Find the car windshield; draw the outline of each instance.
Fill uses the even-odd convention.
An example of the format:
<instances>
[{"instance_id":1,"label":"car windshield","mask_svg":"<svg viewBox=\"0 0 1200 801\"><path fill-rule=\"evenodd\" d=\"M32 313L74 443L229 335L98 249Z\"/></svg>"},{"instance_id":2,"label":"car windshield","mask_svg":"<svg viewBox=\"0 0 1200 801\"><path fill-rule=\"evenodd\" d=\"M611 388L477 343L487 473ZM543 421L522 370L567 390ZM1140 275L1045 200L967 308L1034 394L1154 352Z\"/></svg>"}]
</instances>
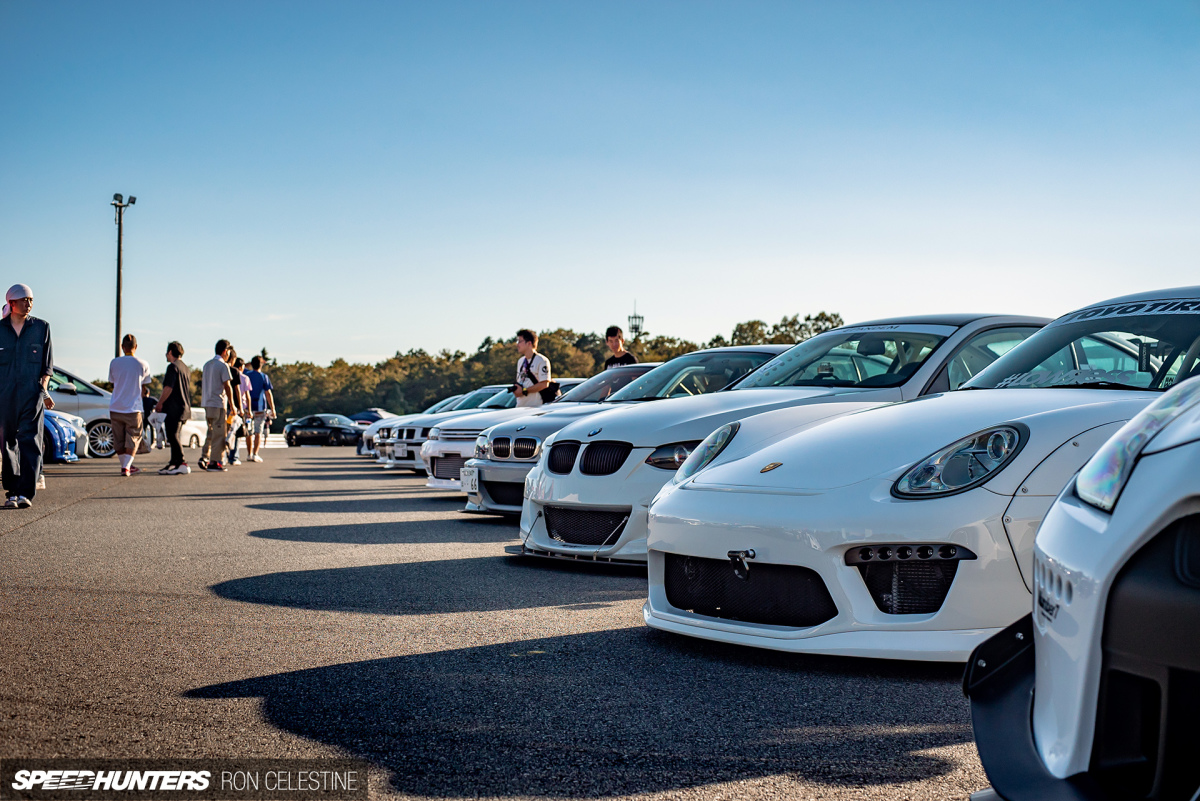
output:
<instances>
[{"instance_id":1,"label":"car windshield","mask_svg":"<svg viewBox=\"0 0 1200 801\"><path fill-rule=\"evenodd\" d=\"M513 408L516 403L516 395L506 390L502 390L494 395L478 407L482 409L500 409Z\"/></svg>"},{"instance_id":2,"label":"car windshield","mask_svg":"<svg viewBox=\"0 0 1200 801\"><path fill-rule=\"evenodd\" d=\"M654 369L652 366L643 366L635 365L606 370L577 385L561 396L554 402L574 402L593 403L604 401L639 377Z\"/></svg>"},{"instance_id":3,"label":"car windshield","mask_svg":"<svg viewBox=\"0 0 1200 801\"><path fill-rule=\"evenodd\" d=\"M466 394L456 403L445 410L457 410L470 409L478 407L501 391L501 388L490 387L486 388L482 388Z\"/></svg>"},{"instance_id":4,"label":"car windshield","mask_svg":"<svg viewBox=\"0 0 1200 801\"><path fill-rule=\"evenodd\" d=\"M895 387L905 383L955 328L941 325L911 326L880 325L855 327L831 331L809 339L781 354L760 370L740 382L734 389L777 387L853 387L870 388Z\"/></svg>"},{"instance_id":5,"label":"car windshield","mask_svg":"<svg viewBox=\"0 0 1200 801\"><path fill-rule=\"evenodd\" d=\"M715 350L696 352L677 357L643 375L609 397L607 402L642 401L705 394L723 389L771 359L774 354L766 352L732 351Z\"/></svg>"},{"instance_id":6,"label":"car windshield","mask_svg":"<svg viewBox=\"0 0 1200 801\"><path fill-rule=\"evenodd\" d=\"M453 403L459 400L464 396L461 395L455 395L437 402L433 405L422 412L422 414L430 414L452 406Z\"/></svg>"},{"instance_id":7,"label":"car windshield","mask_svg":"<svg viewBox=\"0 0 1200 801\"><path fill-rule=\"evenodd\" d=\"M348 426L352 427L355 425L353 420L345 416L339 415L329 415L324 418L325 425L336 426Z\"/></svg>"},{"instance_id":8,"label":"car windshield","mask_svg":"<svg viewBox=\"0 0 1200 801\"><path fill-rule=\"evenodd\" d=\"M1200 300L1178 300L1123 304L1089 308L1060 318L996 361L968 382L963 389L1072 387L1164 391L1177 382L1200 372Z\"/></svg>"}]
</instances>

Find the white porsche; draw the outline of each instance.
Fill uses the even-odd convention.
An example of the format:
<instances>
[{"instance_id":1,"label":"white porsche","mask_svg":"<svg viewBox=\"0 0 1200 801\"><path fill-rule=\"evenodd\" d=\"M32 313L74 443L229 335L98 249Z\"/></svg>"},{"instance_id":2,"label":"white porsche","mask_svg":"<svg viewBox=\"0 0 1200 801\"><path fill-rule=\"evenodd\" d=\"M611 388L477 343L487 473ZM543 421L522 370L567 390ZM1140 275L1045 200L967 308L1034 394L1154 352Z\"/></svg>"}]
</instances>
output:
<instances>
[{"instance_id":1,"label":"white porsche","mask_svg":"<svg viewBox=\"0 0 1200 801\"><path fill-rule=\"evenodd\" d=\"M1126 425L1096 453L1058 498L1036 536L1033 613L981 645L970 657L965 680L980 757L994 789L977 796L996 799L1193 799L1200 795L1196 724L1200 710L1200 456L1200 377L1179 383ZM1178 373L1197 374L1194 360Z\"/></svg>"},{"instance_id":2,"label":"white porsche","mask_svg":"<svg viewBox=\"0 0 1200 801\"><path fill-rule=\"evenodd\" d=\"M734 420L772 410L789 409L788 415L776 418L776 437L851 411L953 389L1049 321L1039 318L990 315L946 315L889 319L838 328L797 344L723 391L660 401L643 407L605 412L566 426L544 444L543 455L526 479L520 527L524 554L603 561L646 563L646 516L651 501L698 444L714 430Z\"/></svg>"},{"instance_id":3,"label":"white porsche","mask_svg":"<svg viewBox=\"0 0 1200 801\"><path fill-rule=\"evenodd\" d=\"M789 651L926 660L963 661L980 642L1021 617L1030 605L1033 535L1061 488L1108 438L1188 371L1200 352L1200 287L1130 296L1084 308L1060 318L997 360L959 390L843 416L759 449L739 450L739 439L754 440L754 418L715 431L652 506L649 525L649 597L642 614L649 626L704 638Z\"/></svg>"}]
</instances>

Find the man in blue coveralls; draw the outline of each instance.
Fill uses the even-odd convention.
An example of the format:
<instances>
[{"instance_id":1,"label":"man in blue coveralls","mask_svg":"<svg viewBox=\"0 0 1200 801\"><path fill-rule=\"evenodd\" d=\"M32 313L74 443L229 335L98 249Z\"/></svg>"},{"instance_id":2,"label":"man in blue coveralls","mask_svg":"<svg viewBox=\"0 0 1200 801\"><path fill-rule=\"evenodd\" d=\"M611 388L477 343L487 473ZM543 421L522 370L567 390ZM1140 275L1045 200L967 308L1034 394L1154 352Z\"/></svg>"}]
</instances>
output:
<instances>
[{"instance_id":1,"label":"man in blue coveralls","mask_svg":"<svg viewBox=\"0 0 1200 801\"><path fill-rule=\"evenodd\" d=\"M50 326L47 322L31 315L33 292L26 284L16 284L8 290L5 297L11 312L0 320L0 444L2 448L2 481L6 499L3 505L6 509L30 507L41 468L43 451L42 436L45 409L52 409L54 404L46 388L53 366Z\"/></svg>"}]
</instances>

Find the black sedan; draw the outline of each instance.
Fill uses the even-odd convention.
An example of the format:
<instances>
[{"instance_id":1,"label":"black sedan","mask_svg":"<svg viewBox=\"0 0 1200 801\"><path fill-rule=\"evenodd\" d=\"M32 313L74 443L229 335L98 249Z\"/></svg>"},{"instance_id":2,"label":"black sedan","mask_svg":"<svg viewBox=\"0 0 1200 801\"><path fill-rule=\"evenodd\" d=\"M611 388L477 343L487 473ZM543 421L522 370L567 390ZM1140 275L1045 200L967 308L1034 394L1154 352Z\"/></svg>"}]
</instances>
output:
<instances>
[{"instance_id":1,"label":"black sedan","mask_svg":"<svg viewBox=\"0 0 1200 801\"><path fill-rule=\"evenodd\" d=\"M284 435L288 446L309 445L355 445L360 438L362 429L346 416L333 414L318 414L304 417L288 423L284 428Z\"/></svg>"}]
</instances>

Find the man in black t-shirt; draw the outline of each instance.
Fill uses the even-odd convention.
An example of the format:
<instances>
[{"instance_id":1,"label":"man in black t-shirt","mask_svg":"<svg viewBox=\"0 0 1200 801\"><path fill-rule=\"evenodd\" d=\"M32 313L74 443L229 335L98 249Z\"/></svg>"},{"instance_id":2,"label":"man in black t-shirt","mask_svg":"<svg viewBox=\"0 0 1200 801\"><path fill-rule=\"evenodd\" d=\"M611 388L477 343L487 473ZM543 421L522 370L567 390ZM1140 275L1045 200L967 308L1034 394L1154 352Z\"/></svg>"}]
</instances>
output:
<instances>
[{"instance_id":1,"label":"man in black t-shirt","mask_svg":"<svg viewBox=\"0 0 1200 801\"><path fill-rule=\"evenodd\" d=\"M168 344L166 356L168 365L163 384L163 393L155 408L156 411L165 413L166 417L164 424L167 439L171 449L170 462L158 473L169 475L190 474L190 468L185 461L179 439L179 431L183 420L191 417L191 408L190 369L182 362L183 348L179 342L172 341Z\"/></svg>"},{"instance_id":2,"label":"man in black t-shirt","mask_svg":"<svg viewBox=\"0 0 1200 801\"><path fill-rule=\"evenodd\" d=\"M604 370L619 366L635 364L638 362L636 355L624 349L623 330L617 326L610 326L606 331L606 343L613 355L604 362Z\"/></svg>"}]
</instances>

